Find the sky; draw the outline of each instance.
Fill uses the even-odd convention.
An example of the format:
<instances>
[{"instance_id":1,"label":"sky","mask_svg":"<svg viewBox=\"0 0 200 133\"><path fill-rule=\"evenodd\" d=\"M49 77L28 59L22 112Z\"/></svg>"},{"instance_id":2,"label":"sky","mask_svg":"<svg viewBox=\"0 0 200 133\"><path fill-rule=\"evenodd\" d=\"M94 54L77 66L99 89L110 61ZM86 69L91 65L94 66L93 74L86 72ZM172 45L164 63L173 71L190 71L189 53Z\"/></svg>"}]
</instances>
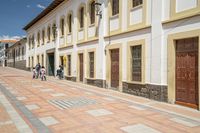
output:
<instances>
[{"instance_id":1,"label":"sky","mask_svg":"<svg viewBox=\"0 0 200 133\"><path fill-rule=\"evenodd\" d=\"M26 33L23 29L24 25L25 26L32 20L49 5L53 0L1 0L0 7L0 40L5 39L13 39L25 36L26 34Z\"/></svg>"}]
</instances>

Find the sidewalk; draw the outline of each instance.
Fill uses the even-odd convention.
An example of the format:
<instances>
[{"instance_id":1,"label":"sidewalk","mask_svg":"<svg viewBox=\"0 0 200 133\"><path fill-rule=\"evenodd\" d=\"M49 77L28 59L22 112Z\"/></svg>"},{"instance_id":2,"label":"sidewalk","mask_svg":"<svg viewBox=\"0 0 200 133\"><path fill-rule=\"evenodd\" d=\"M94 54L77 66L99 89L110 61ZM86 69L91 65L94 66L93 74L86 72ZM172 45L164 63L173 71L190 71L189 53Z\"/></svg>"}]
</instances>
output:
<instances>
[{"instance_id":1,"label":"sidewalk","mask_svg":"<svg viewBox=\"0 0 200 133\"><path fill-rule=\"evenodd\" d=\"M16 111L4 95L0 92L0 132L3 133L15 133L19 132L24 133L24 132L28 133L32 133L31 129L29 127L22 118Z\"/></svg>"},{"instance_id":2,"label":"sidewalk","mask_svg":"<svg viewBox=\"0 0 200 133\"><path fill-rule=\"evenodd\" d=\"M31 129L36 132L45 130L45 132L66 133L200 133L200 112L196 110L180 106L155 101L107 89L90 86L85 84L72 82L64 80L58 80L52 77L48 77L47 81L33 80L32 81L30 72L23 71L10 68L0 68L0 81L4 83L4 96L6 91L12 95L12 98L16 98L16 102L12 103L21 114L22 118L26 121Z\"/></svg>"}]
</instances>

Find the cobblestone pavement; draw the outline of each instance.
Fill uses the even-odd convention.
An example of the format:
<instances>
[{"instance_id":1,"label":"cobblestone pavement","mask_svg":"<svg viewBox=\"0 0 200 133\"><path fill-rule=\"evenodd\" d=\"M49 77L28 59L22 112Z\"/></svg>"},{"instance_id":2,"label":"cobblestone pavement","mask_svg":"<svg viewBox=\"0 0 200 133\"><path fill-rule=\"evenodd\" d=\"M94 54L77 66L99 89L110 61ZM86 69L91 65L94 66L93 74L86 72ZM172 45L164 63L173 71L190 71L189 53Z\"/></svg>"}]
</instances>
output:
<instances>
[{"instance_id":1,"label":"cobblestone pavement","mask_svg":"<svg viewBox=\"0 0 200 133\"><path fill-rule=\"evenodd\" d=\"M95 87L80 83L71 82L64 80L59 80L49 76L47 81L33 80L30 72L8 68L0 68L0 133L13 133L17 132L26 133L36 132L45 133L53 132L58 133L200 133L200 112L192 109L176 105L158 102L143 98L126 94L111 90Z\"/></svg>"}]
</instances>

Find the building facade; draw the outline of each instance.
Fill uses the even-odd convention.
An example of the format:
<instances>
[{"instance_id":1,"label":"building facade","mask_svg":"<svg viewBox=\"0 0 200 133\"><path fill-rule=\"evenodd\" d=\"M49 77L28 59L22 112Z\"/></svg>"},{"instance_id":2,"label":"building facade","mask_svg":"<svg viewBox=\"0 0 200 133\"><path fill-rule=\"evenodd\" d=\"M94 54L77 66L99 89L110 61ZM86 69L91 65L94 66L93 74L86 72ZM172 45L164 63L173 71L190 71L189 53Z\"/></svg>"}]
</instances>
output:
<instances>
[{"instance_id":1,"label":"building facade","mask_svg":"<svg viewBox=\"0 0 200 133\"><path fill-rule=\"evenodd\" d=\"M26 64L26 46L27 40L28 39L24 38L18 41L7 49L6 52L7 50L7 66L10 67L14 67L14 68L26 70L27 69Z\"/></svg>"},{"instance_id":2,"label":"building facade","mask_svg":"<svg viewBox=\"0 0 200 133\"><path fill-rule=\"evenodd\" d=\"M14 44L17 40L0 40L0 66L4 67L7 66L7 61L8 63L7 58L7 49Z\"/></svg>"},{"instance_id":3,"label":"building facade","mask_svg":"<svg viewBox=\"0 0 200 133\"><path fill-rule=\"evenodd\" d=\"M199 74L200 64L199 53L200 19L200 0L97 0L56 0L24 28L27 32L28 43L27 44L27 67L31 68L39 62L46 67L48 75L54 75L56 70L60 64L63 64L67 81L68 80L76 81L111 89L152 99L171 103L175 103L199 109L200 97L199 85L200 81Z\"/></svg>"}]
</instances>

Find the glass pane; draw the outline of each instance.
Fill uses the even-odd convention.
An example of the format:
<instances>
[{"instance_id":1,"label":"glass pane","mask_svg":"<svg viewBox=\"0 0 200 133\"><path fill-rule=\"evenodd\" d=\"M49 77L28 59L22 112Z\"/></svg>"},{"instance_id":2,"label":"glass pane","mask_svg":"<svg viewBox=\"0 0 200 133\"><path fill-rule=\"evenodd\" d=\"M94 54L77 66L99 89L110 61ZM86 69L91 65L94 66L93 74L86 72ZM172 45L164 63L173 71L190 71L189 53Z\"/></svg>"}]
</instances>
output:
<instances>
[{"instance_id":1,"label":"glass pane","mask_svg":"<svg viewBox=\"0 0 200 133\"><path fill-rule=\"evenodd\" d=\"M133 46L131 49L132 53L132 80L135 81L141 81L141 74L142 72L141 73L142 61L141 63L142 59L141 60L142 54L141 56L142 52L142 48L141 45L137 46Z\"/></svg>"},{"instance_id":2,"label":"glass pane","mask_svg":"<svg viewBox=\"0 0 200 133\"><path fill-rule=\"evenodd\" d=\"M68 74L70 77L71 73L71 55L68 55Z\"/></svg>"},{"instance_id":3,"label":"glass pane","mask_svg":"<svg viewBox=\"0 0 200 133\"><path fill-rule=\"evenodd\" d=\"M135 7L143 4L143 0L132 0L132 6Z\"/></svg>"},{"instance_id":4,"label":"glass pane","mask_svg":"<svg viewBox=\"0 0 200 133\"><path fill-rule=\"evenodd\" d=\"M113 0L112 3L112 14L113 16L119 14L119 0Z\"/></svg>"},{"instance_id":5,"label":"glass pane","mask_svg":"<svg viewBox=\"0 0 200 133\"><path fill-rule=\"evenodd\" d=\"M90 13L90 17L91 23L92 25L95 21L95 2L94 0L91 4L91 5L90 9L91 7Z\"/></svg>"},{"instance_id":6,"label":"glass pane","mask_svg":"<svg viewBox=\"0 0 200 133\"><path fill-rule=\"evenodd\" d=\"M90 78L94 78L94 52L90 52L89 54L90 62L89 61L90 65L89 63L90 69Z\"/></svg>"}]
</instances>

